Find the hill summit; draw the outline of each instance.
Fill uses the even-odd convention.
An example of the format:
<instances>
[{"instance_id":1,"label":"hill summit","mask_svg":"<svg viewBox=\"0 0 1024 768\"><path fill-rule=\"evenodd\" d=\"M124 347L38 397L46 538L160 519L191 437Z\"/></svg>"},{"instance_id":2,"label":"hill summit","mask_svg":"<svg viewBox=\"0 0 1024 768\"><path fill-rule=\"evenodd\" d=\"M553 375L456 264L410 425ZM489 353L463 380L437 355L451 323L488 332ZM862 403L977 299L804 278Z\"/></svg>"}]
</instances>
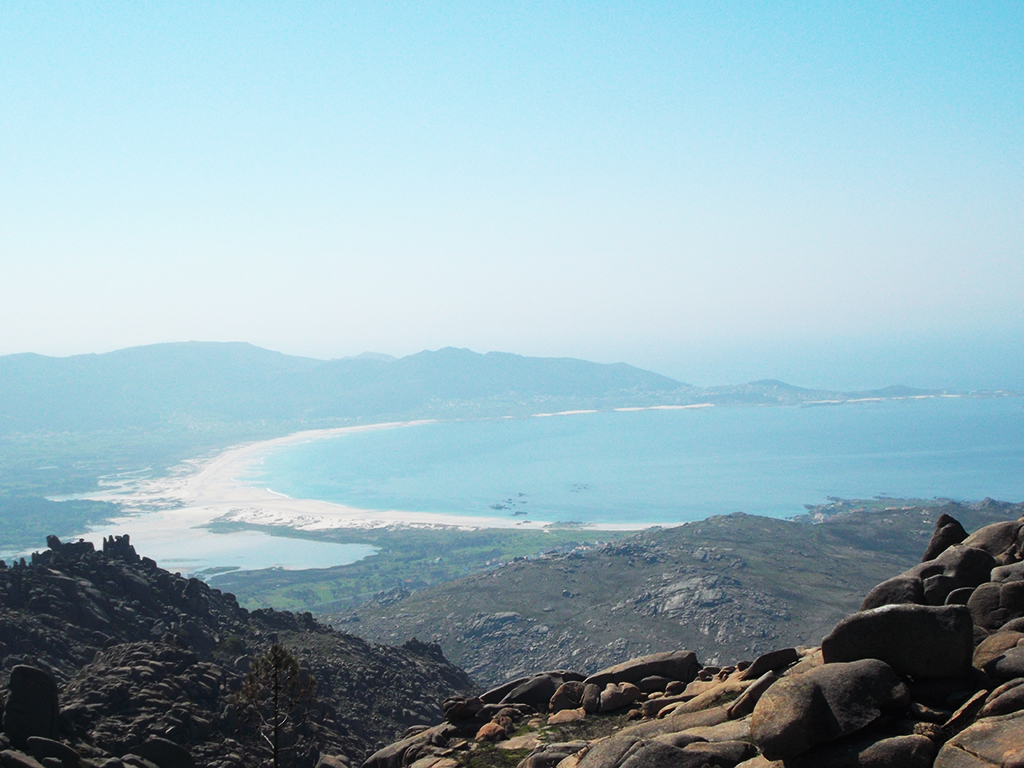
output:
<instances>
[{"instance_id":1,"label":"hill summit","mask_svg":"<svg viewBox=\"0 0 1024 768\"><path fill-rule=\"evenodd\" d=\"M243 343L186 342L131 348L109 353L58 358L29 354L0 357L0 433L109 430L158 427L185 423L318 422L341 419L384 418L409 414L444 413L473 402L477 409L491 402L506 407L539 401L595 404L617 402L687 387L676 380L624 364L606 365L568 358L540 358L493 352L483 354L451 347L396 359L377 354L325 361L281 354Z\"/></svg>"}]
</instances>

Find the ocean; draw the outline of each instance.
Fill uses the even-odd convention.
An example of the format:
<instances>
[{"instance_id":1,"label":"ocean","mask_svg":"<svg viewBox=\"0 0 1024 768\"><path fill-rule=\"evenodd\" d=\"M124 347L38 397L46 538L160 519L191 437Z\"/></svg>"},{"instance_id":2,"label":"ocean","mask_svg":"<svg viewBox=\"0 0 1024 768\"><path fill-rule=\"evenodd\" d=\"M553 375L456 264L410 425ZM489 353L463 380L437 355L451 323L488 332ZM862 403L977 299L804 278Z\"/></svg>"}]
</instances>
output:
<instances>
[{"instance_id":1,"label":"ocean","mask_svg":"<svg viewBox=\"0 0 1024 768\"><path fill-rule=\"evenodd\" d=\"M941 398L871 401L809 407L715 407L679 410L608 411L524 418L442 422L342 435L336 438L283 447L271 454L246 478L248 482L296 498L314 498L372 510L395 510L613 525L673 524L738 511L774 517L791 517L834 496L847 499L880 497L1024 500L1024 398Z\"/></svg>"}]
</instances>

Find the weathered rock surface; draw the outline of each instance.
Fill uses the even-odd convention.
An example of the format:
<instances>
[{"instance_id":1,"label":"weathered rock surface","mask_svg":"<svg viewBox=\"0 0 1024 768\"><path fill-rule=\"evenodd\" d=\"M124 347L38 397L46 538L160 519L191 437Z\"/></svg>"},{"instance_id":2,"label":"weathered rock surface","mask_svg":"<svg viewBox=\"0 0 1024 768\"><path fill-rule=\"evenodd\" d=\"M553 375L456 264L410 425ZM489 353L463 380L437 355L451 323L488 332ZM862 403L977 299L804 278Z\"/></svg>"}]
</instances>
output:
<instances>
[{"instance_id":1,"label":"weathered rock surface","mask_svg":"<svg viewBox=\"0 0 1024 768\"><path fill-rule=\"evenodd\" d=\"M799 652L794 648L785 648L770 652L760 656L740 673L740 680L746 680L758 679L768 672L777 672L797 662L800 658Z\"/></svg>"},{"instance_id":2,"label":"weathered rock surface","mask_svg":"<svg viewBox=\"0 0 1024 768\"><path fill-rule=\"evenodd\" d=\"M998 566L993 569L991 575L991 581L998 583L1024 580L1024 562L1015 562L1010 564Z\"/></svg>"},{"instance_id":3,"label":"weathered rock surface","mask_svg":"<svg viewBox=\"0 0 1024 768\"><path fill-rule=\"evenodd\" d=\"M656 676L672 681L690 682L696 676L699 666L695 652L690 651L675 651L650 655L618 664L598 672L586 678L585 683L603 687L610 683L636 683L645 678Z\"/></svg>"},{"instance_id":4,"label":"weathered rock surface","mask_svg":"<svg viewBox=\"0 0 1024 768\"><path fill-rule=\"evenodd\" d=\"M919 679L934 677L961 677L969 671L973 650L973 627L969 610L962 606L928 606L902 604L885 606L854 614L840 622L821 643L824 662L844 662L870 658L883 660L900 674Z\"/></svg>"},{"instance_id":5,"label":"weathered rock surface","mask_svg":"<svg viewBox=\"0 0 1024 768\"><path fill-rule=\"evenodd\" d=\"M884 581L869 592L860 609L865 610L891 604L911 603L933 605L944 605L951 593L963 589L973 589L989 580L992 569L999 563L991 553L980 547L972 547L966 542L951 546L934 557L912 568L901 575Z\"/></svg>"},{"instance_id":6,"label":"weathered rock surface","mask_svg":"<svg viewBox=\"0 0 1024 768\"><path fill-rule=\"evenodd\" d=\"M888 665L876 659L865 659L860 661L829 663L801 675L782 679L766 691L755 706L751 720L751 736L767 759L786 759L802 754L817 744L835 740L859 731L885 715L900 715L910 703L910 695L906 686Z\"/></svg>"},{"instance_id":7,"label":"weathered rock surface","mask_svg":"<svg viewBox=\"0 0 1024 768\"><path fill-rule=\"evenodd\" d=\"M1004 681L1024 676L1024 646L1018 646L1008 649L999 657L986 667L986 671L996 680Z\"/></svg>"},{"instance_id":8,"label":"weathered rock surface","mask_svg":"<svg viewBox=\"0 0 1024 768\"><path fill-rule=\"evenodd\" d=\"M999 686L989 694L982 709L979 714L982 717L988 717L1009 714L1024 710L1024 678L1016 678Z\"/></svg>"},{"instance_id":9,"label":"weathered rock surface","mask_svg":"<svg viewBox=\"0 0 1024 768\"><path fill-rule=\"evenodd\" d=\"M1024 639L1024 632L1008 630L1002 630L985 638L976 648L973 655L973 665L979 669L989 672L992 664L1006 653L1006 651L1015 647Z\"/></svg>"},{"instance_id":10,"label":"weathered rock surface","mask_svg":"<svg viewBox=\"0 0 1024 768\"><path fill-rule=\"evenodd\" d=\"M34 736L27 739L26 750L31 756L40 761L44 761L48 758L57 759L65 768L81 766L81 756L69 746L59 741L44 737Z\"/></svg>"},{"instance_id":11,"label":"weathered rock surface","mask_svg":"<svg viewBox=\"0 0 1024 768\"><path fill-rule=\"evenodd\" d=\"M1024 553L1022 546L1021 533L1024 526L1024 520L1011 520L985 526L969 536L963 542L965 546L978 548L987 552L995 558L1001 565L1013 562L1020 562Z\"/></svg>"},{"instance_id":12,"label":"weathered rock surface","mask_svg":"<svg viewBox=\"0 0 1024 768\"><path fill-rule=\"evenodd\" d=\"M793 760L786 761L786 768L929 768L933 764L937 751L936 743L924 735L914 735L882 737L874 734L865 737L860 737L827 744L812 750Z\"/></svg>"},{"instance_id":13,"label":"weathered rock surface","mask_svg":"<svg viewBox=\"0 0 1024 768\"><path fill-rule=\"evenodd\" d=\"M873 588L868 594L861 605L861 610L868 610L886 605L901 604L925 604L923 580L917 576L901 575L887 580Z\"/></svg>"},{"instance_id":14,"label":"weathered rock surface","mask_svg":"<svg viewBox=\"0 0 1024 768\"><path fill-rule=\"evenodd\" d=\"M559 670L552 672L545 672L534 676L522 682L510 690L500 699L499 703L506 704L525 704L538 708L546 707L560 686L567 682L579 682L583 680L583 675L569 671Z\"/></svg>"},{"instance_id":15,"label":"weathered rock surface","mask_svg":"<svg viewBox=\"0 0 1024 768\"><path fill-rule=\"evenodd\" d=\"M999 629L1011 620L1024 617L1024 581L1015 580L996 583L983 583L975 589L966 604L970 610L975 625L991 631Z\"/></svg>"},{"instance_id":16,"label":"weathered rock surface","mask_svg":"<svg viewBox=\"0 0 1024 768\"><path fill-rule=\"evenodd\" d=\"M1003 768L1016 768L1024 764L1024 712L1000 717L983 718L944 744L934 763L935 768L992 768L996 766Z\"/></svg>"},{"instance_id":17,"label":"weathered rock surface","mask_svg":"<svg viewBox=\"0 0 1024 768\"><path fill-rule=\"evenodd\" d=\"M613 712L629 706L643 698L643 694L638 687L630 683L608 683L600 695L599 712Z\"/></svg>"},{"instance_id":18,"label":"weathered rock surface","mask_svg":"<svg viewBox=\"0 0 1024 768\"><path fill-rule=\"evenodd\" d=\"M582 706L583 699L586 688L586 684L579 681L572 681L561 684L549 701L549 709L553 712L557 712L564 709L574 709Z\"/></svg>"},{"instance_id":19,"label":"weathered rock surface","mask_svg":"<svg viewBox=\"0 0 1024 768\"><path fill-rule=\"evenodd\" d=\"M559 685L545 705L525 714L513 737L491 704L481 706L473 721L439 737L414 736L415 749L386 747L365 768L450 768L491 764L479 746L466 748L463 734L473 729L494 734L496 750L529 749L518 768L836 768L1023 767L1024 756L1024 622L1014 618L994 631L975 627L972 616L988 594L1001 596L1003 585L1018 584L1015 570L996 571L992 563L1010 561L1019 548L1020 525L989 527L967 547L955 520L944 519L931 543L952 542L905 575L901 584L918 584L917 602L894 603L857 612L837 622L819 648L793 647L769 651L752 661L701 666L690 652L650 655L606 668L582 681L570 680ZM539 677L534 675L495 689L505 694ZM681 670L653 667L672 659L688 659ZM610 703L627 693L631 702ZM554 746L573 742L571 751ZM456 760L450 767L432 761ZM889 581L890 596L900 586ZM1001 581L984 580L994 573ZM933 604L943 597L950 605Z\"/></svg>"}]
</instances>

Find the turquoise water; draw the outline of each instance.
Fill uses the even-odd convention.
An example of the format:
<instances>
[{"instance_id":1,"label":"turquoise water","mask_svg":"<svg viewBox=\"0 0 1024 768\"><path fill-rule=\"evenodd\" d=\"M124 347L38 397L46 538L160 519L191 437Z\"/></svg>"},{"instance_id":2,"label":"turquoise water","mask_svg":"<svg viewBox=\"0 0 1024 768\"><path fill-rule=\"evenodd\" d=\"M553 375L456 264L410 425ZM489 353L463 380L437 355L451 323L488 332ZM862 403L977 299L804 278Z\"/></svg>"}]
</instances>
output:
<instances>
[{"instance_id":1,"label":"turquoise water","mask_svg":"<svg viewBox=\"0 0 1024 768\"><path fill-rule=\"evenodd\" d=\"M936 398L809 407L748 407L591 413L538 418L446 422L351 434L283 448L268 456L252 482L292 497L323 499L361 508L595 523L673 523L738 511L777 517L791 516L832 496L848 498L894 497L1023 500L1024 491L1024 400L1017 398L986 399Z\"/></svg>"}]
</instances>

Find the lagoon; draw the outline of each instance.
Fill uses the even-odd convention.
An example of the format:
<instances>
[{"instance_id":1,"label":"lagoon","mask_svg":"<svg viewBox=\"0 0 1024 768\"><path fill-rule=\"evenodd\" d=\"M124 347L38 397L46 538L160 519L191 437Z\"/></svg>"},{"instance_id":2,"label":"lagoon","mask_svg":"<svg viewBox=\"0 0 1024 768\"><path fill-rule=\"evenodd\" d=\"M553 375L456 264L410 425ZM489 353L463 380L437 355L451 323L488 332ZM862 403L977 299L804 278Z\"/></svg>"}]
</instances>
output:
<instances>
[{"instance_id":1,"label":"lagoon","mask_svg":"<svg viewBox=\"0 0 1024 768\"><path fill-rule=\"evenodd\" d=\"M216 572L273 568L325 568L352 563L378 552L375 547L359 544L342 544L270 535L260 531L234 531L227 533L214 533L202 527L154 524L159 518L155 513L125 519L92 529L81 537L101 548L103 536L130 534L131 542L139 553L156 561L159 566L171 572L178 572L191 576L207 576Z\"/></svg>"}]
</instances>

